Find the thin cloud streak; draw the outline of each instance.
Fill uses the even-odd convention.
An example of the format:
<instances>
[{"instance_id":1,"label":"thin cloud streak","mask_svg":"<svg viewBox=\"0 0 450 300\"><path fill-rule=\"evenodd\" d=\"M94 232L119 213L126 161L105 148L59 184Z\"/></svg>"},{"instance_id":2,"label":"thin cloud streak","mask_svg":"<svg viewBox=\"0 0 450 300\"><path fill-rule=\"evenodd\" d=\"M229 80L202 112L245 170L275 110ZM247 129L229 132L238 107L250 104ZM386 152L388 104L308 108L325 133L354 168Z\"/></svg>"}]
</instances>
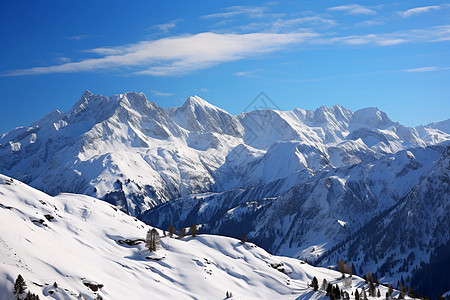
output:
<instances>
[{"instance_id":1,"label":"thin cloud streak","mask_svg":"<svg viewBox=\"0 0 450 300\"><path fill-rule=\"evenodd\" d=\"M160 32L158 33L165 34L169 33L169 30L175 28L177 25L181 20L182 19L176 19L169 22L161 24L154 25L149 28L151 30L157 29L156 30Z\"/></svg>"},{"instance_id":2,"label":"thin cloud streak","mask_svg":"<svg viewBox=\"0 0 450 300\"><path fill-rule=\"evenodd\" d=\"M403 71L408 72L418 72L416 73L431 72L438 71L449 70L450 68L450 67L444 67L431 66L427 67L423 67L407 69L403 70Z\"/></svg>"},{"instance_id":3,"label":"thin cloud streak","mask_svg":"<svg viewBox=\"0 0 450 300\"><path fill-rule=\"evenodd\" d=\"M175 94L167 92L163 92L156 90L150 90L150 92L154 95L158 97L169 97L174 95Z\"/></svg>"},{"instance_id":4,"label":"thin cloud streak","mask_svg":"<svg viewBox=\"0 0 450 300\"><path fill-rule=\"evenodd\" d=\"M437 10L441 9L441 6L437 5L433 5L435 6L430 6L420 7L409 9L405 11L401 11L397 13L404 18L407 18L412 16L429 12L433 10Z\"/></svg>"},{"instance_id":5,"label":"thin cloud streak","mask_svg":"<svg viewBox=\"0 0 450 300\"><path fill-rule=\"evenodd\" d=\"M362 35L353 35L340 37L324 38L318 38L313 40L313 43L326 45L329 44L362 45L383 46L389 46L407 43L432 42L450 41L450 25L446 25L444 26L436 26L429 29L412 30L390 33L381 33Z\"/></svg>"},{"instance_id":6,"label":"thin cloud streak","mask_svg":"<svg viewBox=\"0 0 450 300\"><path fill-rule=\"evenodd\" d=\"M78 35L76 36L69 36L65 38L68 40L81 40L89 37L89 35Z\"/></svg>"},{"instance_id":7,"label":"thin cloud streak","mask_svg":"<svg viewBox=\"0 0 450 300\"><path fill-rule=\"evenodd\" d=\"M346 13L347 14L355 15L368 14L376 14L376 11L373 10L368 8L368 7L357 4L352 4L350 5L344 5L332 7L331 7L326 10L333 11L342 11Z\"/></svg>"},{"instance_id":8,"label":"thin cloud streak","mask_svg":"<svg viewBox=\"0 0 450 300\"><path fill-rule=\"evenodd\" d=\"M258 74L259 70L254 70L250 71L242 71L234 73L233 75L241 77L254 78L260 78L260 76L256 74L257 72Z\"/></svg>"},{"instance_id":9,"label":"thin cloud streak","mask_svg":"<svg viewBox=\"0 0 450 300\"><path fill-rule=\"evenodd\" d=\"M247 15L248 17L255 18L260 18L264 16L265 16L265 11L268 10L264 7L260 7L240 6L232 6L232 7L225 8L226 12L216 13L205 15L200 17L201 19L222 18L229 18L241 15Z\"/></svg>"}]
</instances>

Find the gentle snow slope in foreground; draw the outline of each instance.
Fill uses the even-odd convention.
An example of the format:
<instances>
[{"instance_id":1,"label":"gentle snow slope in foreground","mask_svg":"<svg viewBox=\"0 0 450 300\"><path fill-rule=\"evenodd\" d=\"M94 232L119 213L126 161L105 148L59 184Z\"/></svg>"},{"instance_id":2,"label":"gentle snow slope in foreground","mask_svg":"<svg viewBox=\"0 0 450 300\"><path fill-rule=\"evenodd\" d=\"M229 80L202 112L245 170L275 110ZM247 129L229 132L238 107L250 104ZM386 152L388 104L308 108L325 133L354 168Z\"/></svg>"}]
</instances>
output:
<instances>
[{"instance_id":1,"label":"gentle snow slope in foreground","mask_svg":"<svg viewBox=\"0 0 450 300\"><path fill-rule=\"evenodd\" d=\"M295 299L303 295L315 298L323 296L322 292L313 293L307 286L313 276L317 276L320 285L323 278L334 281L340 274L329 269L312 267L296 259L274 256L250 243L242 245L238 240L219 236L201 235L195 238L189 237L179 240L166 237L161 238L162 247L153 254L144 249L144 245L129 246L120 244L117 240L144 238L150 227L105 202L87 196L68 194L52 197L0 174L0 299L12 299L13 282L19 273L24 277L30 290L42 298L75 299L81 292L88 300L97 297L84 283L96 283L104 285L98 293L106 299L143 299L150 296L154 299L223 299L227 291L231 291L236 299L268 298L273 299ZM278 271L269 265L284 263L285 273ZM353 277L353 286L362 287L361 278ZM386 289L381 287L381 292L385 295ZM56 280L58 288L52 286Z\"/></svg>"}]
</instances>

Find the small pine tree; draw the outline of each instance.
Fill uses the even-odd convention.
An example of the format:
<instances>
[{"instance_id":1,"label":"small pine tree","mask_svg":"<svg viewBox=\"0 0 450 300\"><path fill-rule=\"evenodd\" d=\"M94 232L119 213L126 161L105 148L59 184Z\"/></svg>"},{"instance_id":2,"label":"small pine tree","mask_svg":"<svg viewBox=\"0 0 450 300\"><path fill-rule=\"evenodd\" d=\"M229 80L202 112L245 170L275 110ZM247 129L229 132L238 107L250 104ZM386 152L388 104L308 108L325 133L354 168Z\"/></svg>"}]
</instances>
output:
<instances>
[{"instance_id":1,"label":"small pine tree","mask_svg":"<svg viewBox=\"0 0 450 300\"><path fill-rule=\"evenodd\" d=\"M56 281L55 281L53 285L54 288L58 288L58 285Z\"/></svg>"},{"instance_id":2,"label":"small pine tree","mask_svg":"<svg viewBox=\"0 0 450 300\"><path fill-rule=\"evenodd\" d=\"M178 238L181 239L185 237L186 235L186 228L182 227L184 228L179 229L179 234Z\"/></svg>"},{"instance_id":3,"label":"small pine tree","mask_svg":"<svg viewBox=\"0 0 450 300\"><path fill-rule=\"evenodd\" d=\"M381 294L379 288L377 291L377 297L381 297Z\"/></svg>"},{"instance_id":4,"label":"small pine tree","mask_svg":"<svg viewBox=\"0 0 450 300\"><path fill-rule=\"evenodd\" d=\"M324 278L322 282L321 289L323 291L325 291L327 287L327 280Z\"/></svg>"},{"instance_id":5,"label":"small pine tree","mask_svg":"<svg viewBox=\"0 0 450 300\"><path fill-rule=\"evenodd\" d=\"M355 294L355 300L359 300L360 299L358 289L356 289L354 296Z\"/></svg>"},{"instance_id":6,"label":"small pine tree","mask_svg":"<svg viewBox=\"0 0 450 300\"><path fill-rule=\"evenodd\" d=\"M198 229L196 224L192 223L194 224L191 224L190 228L190 232L193 237L196 237L198 233Z\"/></svg>"},{"instance_id":7,"label":"small pine tree","mask_svg":"<svg viewBox=\"0 0 450 300\"><path fill-rule=\"evenodd\" d=\"M170 239L171 238L172 238L174 233L176 232L176 228L174 226L170 225L169 224L168 230Z\"/></svg>"},{"instance_id":8,"label":"small pine tree","mask_svg":"<svg viewBox=\"0 0 450 300\"><path fill-rule=\"evenodd\" d=\"M27 288L25 281L21 275L19 274L15 282L14 287L14 294L16 295L17 299L20 299L21 294L25 292Z\"/></svg>"},{"instance_id":9,"label":"small pine tree","mask_svg":"<svg viewBox=\"0 0 450 300\"><path fill-rule=\"evenodd\" d=\"M333 289L333 285L332 287L331 283L328 283L326 291L326 296L330 296L334 293L332 293Z\"/></svg>"},{"instance_id":10,"label":"small pine tree","mask_svg":"<svg viewBox=\"0 0 450 300\"><path fill-rule=\"evenodd\" d=\"M318 285L318 281L316 277L314 276L312 281L311 286L312 287L314 291L318 291L319 286Z\"/></svg>"},{"instance_id":11,"label":"small pine tree","mask_svg":"<svg viewBox=\"0 0 450 300\"><path fill-rule=\"evenodd\" d=\"M160 239L158 231L154 228L148 230L146 238L145 245L148 249L150 251L156 251L160 243Z\"/></svg>"},{"instance_id":12,"label":"small pine tree","mask_svg":"<svg viewBox=\"0 0 450 300\"><path fill-rule=\"evenodd\" d=\"M398 298L399 299L404 299L405 297L406 292L404 287L402 283L400 281L400 292Z\"/></svg>"},{"instance_id":13,"label":"small pine tree","mask_svg":"<svg viewBox=\"0 0 450 300\"><path fill-rule=\"evenodd\" d=\"M345 264L343 260L338 260L337 265L338 263L338 269L341 273L342 274L342 278L345 278Z\"/></svg>"},{"instance_id":14,"label":"small pine tree","mask_svg":"<svg viewBox=\"0 0 450 300\"><path fill-rule=\"evenodd\" d=\"M29 290L25 298L23 299L26 300L39 300L39 296L30 292Z\"/></svg>"},{"instance_id":15,"label":"small pine tree","mask_svg":"<svg viewBox=\"0 0 450 300\"><path fill-rule=\"evenodd\" d=\"M394 290L392 284L390 284L388 290L387 294L388 292L388 297L391 298L394 292Z\"/></svg>"},{"instance_id":16,"label":"small pine tree","mask_svg":"<svg viewBox=\"0 0 450 300\"><path fill-rule=\"evenodd\" d=\"M361 297L363 300L367 300L368 299L367 296L366 292L363 287L362 291L360 299Z\"/></svg>"},{"instance_id":17,"label":"small pine tree","mask_svg":"<svg viewBox=\"0 0 450 300\"><path fill-rule=\"evenodd\" d=\"M341 299L341 293L339 288L337 284L336 285L334 291L334 298L337 299Z\"/></svg>"},{"instance_id":18,"label":"small pine tree","mask_svg":"<svg viewBox=\"0 0 450 300\"><path fill-rule=\"evenodd\" d=\"M246 238L245 234L242 233L241 238L241 244L245 244L246 242Z\"/></svg>"}]
</instances>

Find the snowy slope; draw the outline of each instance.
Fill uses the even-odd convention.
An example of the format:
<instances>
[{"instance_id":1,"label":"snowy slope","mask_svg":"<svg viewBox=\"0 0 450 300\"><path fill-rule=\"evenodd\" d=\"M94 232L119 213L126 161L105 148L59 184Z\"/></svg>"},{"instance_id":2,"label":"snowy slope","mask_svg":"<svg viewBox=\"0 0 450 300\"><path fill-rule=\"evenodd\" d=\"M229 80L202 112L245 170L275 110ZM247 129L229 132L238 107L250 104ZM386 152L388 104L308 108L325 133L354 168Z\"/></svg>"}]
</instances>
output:
<instances>
[{"instance_id":1,"label":"snowy slope","mask_svg":"<svg viewBox=\"0 0 450 300\"><path fill-rule=\"evenodd\" d=\"M149 226L122 212L112 205L87 196L67 194L52 197L11 178L0 175L0 300L12 299L13 282L19 273L25 278L29 290L39 295L41 299L79 299L80 294L85 299L94 299L98 293L105 299L224 299L227 292L232 292L234 299L323 299L324 292L313 292L307 285L315 275L320 283L324 278L343 287L339 272L323 268L314 267L292 258L273 256L251 243L241 244L238 240L221 236L203 235L178 239L161 237L161 247L155 252L148 252L142 243L132 246L121 243L121 239L144 239ZM352 280L352 288L343 288L349 292L357 287L360 291L365 283L355 275ZM380 285L379 290L384 295L387 289ZM52 286L56 281L57 287Z\"/></svg>"},{"instance_id":2,"label":"snowy slope","mask_svg":"<svg viewBox=\"0 0 450 300\"><path fill-rule=\"evenodd\" d=\"M450 139L447 121L414 128L406 127L389 119L387 115L376 108L365 108L355 112L338 105L331 107L323 106L314 111L297 109L290 111L282 111L266 109L253 111L234 116L196 96L191 97L180 107L164 109L148 101L144 94L128 93L107 97L86 92L67 112L54 111L30 126L17 128L0 136L0 172L19 179L52 195L62 192L80 193L103 199L118 206L124 211L135 216L146 210L162 203L195 193L226 190L232 188L248 188L284 178L302 169L313 171L361 163L369 163L382 156L412 147L422 147L444 142Z\"/></svg>"}]
</instances>

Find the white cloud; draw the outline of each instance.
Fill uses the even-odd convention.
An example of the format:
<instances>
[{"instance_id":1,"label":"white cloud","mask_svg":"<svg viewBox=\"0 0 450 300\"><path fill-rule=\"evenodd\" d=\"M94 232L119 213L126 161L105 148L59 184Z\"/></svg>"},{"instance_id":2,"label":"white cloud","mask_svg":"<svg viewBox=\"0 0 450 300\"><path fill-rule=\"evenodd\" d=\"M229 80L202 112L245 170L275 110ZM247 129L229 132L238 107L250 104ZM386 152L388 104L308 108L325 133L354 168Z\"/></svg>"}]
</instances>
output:
<instances>
[{"instance_id":1,"label":"white cloud","mask_svg":"<svg viewBox=\"0 0 450 300\"><path fill-rule=\"evenodd\" d=\"M402 11L398 12L398 14L405 18L415 15L425 13L433 10L437 10L441 9L441 6L437 5L433 5L435 6L430 6L420 7L409 9L405 11Z\"/></svg>"},{"instance_id":2,"label":"white cloud","mask_svg":"<svg viewBox=\"0 0 450 300\"><path fill-rule=\"evenodd\" d=\"M71 40L79 40L84 39L89 37L89 35L78 35L76 36L70 36L66 37L66 39Z\"/></svg>"},{"instance_id":3,"label":"white cloud","mask_svg":"<svg viewBox=\"0 0 450 300\"><path fill-rule=\"evenodd\" d=\"M225 9L226 11L224 12L205 15L201 17L202 19L219 18L229 18L240 15L247 15L248 17L255 18L260 18L264 16L265 15L264 13L266 9L265 7L260 7L240 6L233 6Z\"/></svg>"},{"instance_id":4,"label":"white cloud","mask_svg":"<svg viewBox=\"0 0 450 300\"><path fill-rule=\"evenodd\" d=\"M172 96L175 94L167 92L163 92L155 90L150 90L151 93L156 96L161 97L167 97Z\"/></svg>"},{"instance_id":5,"label":"white cloud","mask_svg":"<svg viewBox=\"0 0 450 300\"><path fill-rule=\"evenodd\" d=\"M450 68L450 67L443 67L431 66L429 67L422 67L416 68L406 69L403 71L410 72L418 72L420 73L425 72L440 71L445 70L449 70Z\"/></svg>"},{"instance_id":6,"label":"white cloud","mask_svg":"<svg viewBox=\"0 0 450 300\"><path fill-rule=\"evenodd\" d=\"M312 43L323 44L338 44L357 45L388 46L406 43L433 42L447 41L450 40L450 25L446 25L444 26L437 26L427 29L403 31L391 33L379 33L363 35L354 35L326 38L318 38L313 40Z\"/></svg>"},{"instance_id":7,"label":"white cloud","mask_svg":"<svg viewBox=\"0 0 450 300\"><path fill-rule=\"evenodd\" d=\"M63 63L67 63L71 61L71 59L67 57L60 57L59 56L58 61Z\"/></svg>"},{"instance_id":8,"label":"white cloud","mask_svg":"<svg viewBox=\"0 0 450 300\"><path fill-rule=\"evenodd\" d=\"M368 8L368 7L357 4L352 4L350 5L344 5L332 7L328 8L329 11L342 11L348 14L356 15L363 14L376 14L376 11L373 10Z\"/></svg>"},{"instance_id":9,"label":"white cloud","mask_svg":"<svg viewBox=\"0 0 450 300\"><path fill-rule=\"evenodd\" d=\"M108 70L120 68L130 68L134 74L145 74L157 76L167 76L182 75L200 69L204 69L225 62L238 60L265 53L276 51L294 44L301 43L318 35L313 33L261 33L239 34L222 34L207 32L193 35L180 36L140 42L135 44L117 47L108 47L89 50L104 57L84 59L78 62L71 62L59 65L26 69L14 70L3 74L0 76L15 76L39 74L83 72L90 71Z\"/></svg>"},{"instance_id":10,"label":"white cloud","mask_svg":"<svg viewBox=\"0 0 450 300\"><path fill-rule=\"evenodd\" d=\"M359 22L355 24L358 27L365 27L376 26L385 24L384 22L376 20L367 20L365 21Z\"/></svg>"},{"instance_id":11,"label":"white cloud","mask_svg":"<svg viewBox=\"0 0 450 300\"><path fill-rule=\"evenodd\" d=\"M255 78L259 78L260 76L256 74L257 72L258 74L259 70L254 70L250 71L242 71L234 73L233 75L242 77Z\"/></svg>"},{"instance_id":12,"label":"white cloud","mask_svg":"<svg viewBox=\"0 0 450 300\"><path fill-rule=\"evenodd\" d=\"M177 25L181 20L182 19L176 19L167 23L159 24L155 25L150 27L150 29L155 29L159 31L159 32L163 34L167 34L168 33L170 29L175 28Z\"/></svg>"},{"instance_id":13,"label":"white cloud","mask_svg":"<svg viewBox=\"0 0 450 300\"><path fill-rule=\"evenodd\" d=\"M323 16L316 15L314 16L303 17L291 19L278 19L271 23L271 29L275 31L280 31L284 30L291 29L296 26L303 24L320 25L326 25L331 26L337 24L334 20L322 17Z\"/></svg>"}]
</instances>

